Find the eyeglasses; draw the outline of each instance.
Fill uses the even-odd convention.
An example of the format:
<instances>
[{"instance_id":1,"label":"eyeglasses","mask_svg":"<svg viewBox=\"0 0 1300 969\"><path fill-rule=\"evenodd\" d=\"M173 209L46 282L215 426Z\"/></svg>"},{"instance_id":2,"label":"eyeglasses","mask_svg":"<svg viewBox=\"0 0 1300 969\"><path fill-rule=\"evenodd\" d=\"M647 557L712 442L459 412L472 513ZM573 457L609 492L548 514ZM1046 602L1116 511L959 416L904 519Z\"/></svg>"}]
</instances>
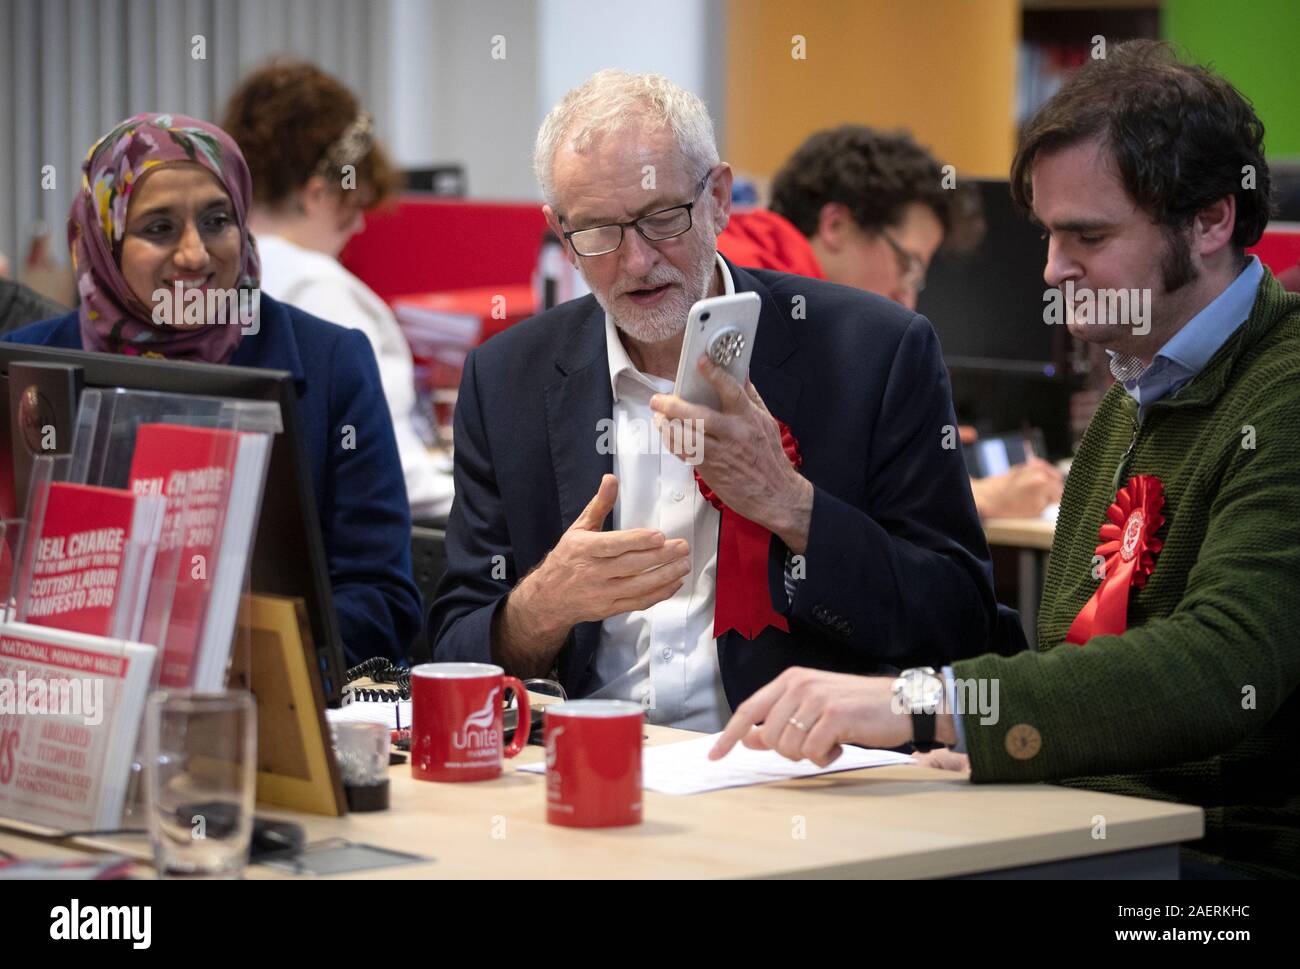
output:
<instances>
[{"instance_id":1,"label":"eyeglasses","mask_svg":"<svg viewBox=\"0 0 1300 969\"><path fill-rule=\"evenodd\" d=\"M893 250L899 262L902 284L918 294L925 288L927 267L919 257L903 248L887 230L881 229L880 233Z\"/></svg>"},{"instance_id":2,"label":"eyeglasses","mask_svg":"<svg viewBox=\"0 0 1300 969\"><path fill-rule=\"evenodd\" d=\"M661 242L683 235L692 228L692 211L713 172L711 168L700 181L698 189L690 202L656 211L627 222L605 224L577 230L565 231L563 235L578 256L593 257L616 251L622 244L624 233L627 228L633 228L648 242Z\"/></svg>"}]
</instances>

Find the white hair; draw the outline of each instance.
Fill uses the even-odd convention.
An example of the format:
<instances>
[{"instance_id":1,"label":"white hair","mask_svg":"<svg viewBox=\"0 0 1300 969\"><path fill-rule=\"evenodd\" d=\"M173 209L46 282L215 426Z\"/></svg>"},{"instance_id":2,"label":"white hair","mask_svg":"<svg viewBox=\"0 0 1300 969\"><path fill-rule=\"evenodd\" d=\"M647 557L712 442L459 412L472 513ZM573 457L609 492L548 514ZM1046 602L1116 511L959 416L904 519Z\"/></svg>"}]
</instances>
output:
<instances>
[{"instance_id":1,"label":"white hair","mask_svg":"<svg viewBox=\"0 0 1300 969\"><path fill-rule=\"evenodd\" d=\"M715 167L719 160L713 124L703 100L661 75L649 73L638 74L612 68L598 72L567 93L545 118L539 130L534 151L534 170L546 201L554 205L553 160L562 142L569 141L577 151L586 150L595 139L615 132L633 121L648 121L651 126L671 128L683 156L698 170Z\"/></svg>"}]
</instances>

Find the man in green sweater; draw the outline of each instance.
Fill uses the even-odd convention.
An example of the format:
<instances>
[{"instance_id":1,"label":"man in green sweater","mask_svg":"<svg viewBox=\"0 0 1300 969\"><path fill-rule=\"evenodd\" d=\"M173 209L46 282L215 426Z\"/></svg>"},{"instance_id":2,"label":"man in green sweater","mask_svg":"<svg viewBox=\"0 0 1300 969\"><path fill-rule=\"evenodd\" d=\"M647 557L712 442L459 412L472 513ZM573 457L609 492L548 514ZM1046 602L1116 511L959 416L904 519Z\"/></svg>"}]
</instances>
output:
<instances>
[{"instance_id":1,"label":"man in green sweater","mask_svg":"<svg viewBox=\"0 0 1300 969\"><path fill-rule=\"evenodd\" d=\"M1206 811L1206 836L1183 851L1183 877L1300 876L1300 773L1293 767L1300 715L1300 447L1300 295L1288 294L1247 249L1258 240L1268 219L1271 196L1262 125L1249 104L1227 81L1203 68L1182 64L1161 43L1133 41L1080 69L1025 127L1011 173L1012 194L1049 236L1045 320L1058 308L1074 337L1106 347L1117 382L1104 397L1081 443L1067 481L1044 586L1036 650L964 660L943 671L911 670L894 680L791 669L739 707L713 753L720 757L738 741L827 765L847 742L874 747L948 745L922 759L969 772L975 783L1043 781L1197 805Z\"/></svg>"}]
</instances>

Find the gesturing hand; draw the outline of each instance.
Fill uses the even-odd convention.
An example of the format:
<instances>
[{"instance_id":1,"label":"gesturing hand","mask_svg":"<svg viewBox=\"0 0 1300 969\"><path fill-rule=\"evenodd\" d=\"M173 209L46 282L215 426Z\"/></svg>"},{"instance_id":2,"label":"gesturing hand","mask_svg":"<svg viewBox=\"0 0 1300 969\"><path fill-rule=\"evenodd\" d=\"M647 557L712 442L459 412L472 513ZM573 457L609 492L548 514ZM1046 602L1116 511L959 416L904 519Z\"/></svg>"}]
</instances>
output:
<instances>
[{"instance_id":1,"label":"gesturing hand","mask_svg":"<svg viewBox=\"0 0 1300 969\"><path fill-rule=\"evenodd\" d=\"M602 532L601 528L614 507L619 485L615 475L605 474L597 492L533 575L536 585L533 606L567 628L584 621L597 621L623 613L643 610L675 594L690 571L689 544L683 539L666 540L662 532L643 528Z\"/></svg>"}]
</instances>

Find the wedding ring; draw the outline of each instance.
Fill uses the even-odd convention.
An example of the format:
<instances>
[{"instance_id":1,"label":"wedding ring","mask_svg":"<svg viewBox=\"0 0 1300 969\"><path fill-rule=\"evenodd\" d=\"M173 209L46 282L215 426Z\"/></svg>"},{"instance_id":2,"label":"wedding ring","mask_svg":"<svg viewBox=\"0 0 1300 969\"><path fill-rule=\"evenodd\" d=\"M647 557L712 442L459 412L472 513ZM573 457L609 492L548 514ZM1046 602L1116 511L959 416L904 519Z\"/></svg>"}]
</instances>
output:
<instances>
[{"instance_id":1,"label":"wedding ring","mask_svg":"<svg viewBox=\"0 0 1300 969\"><path fill-rule=\"evenodd\" d=\"M808 731L809 727L795 717L791 716L788 721L789 724L801 731L806 732Z\"/></svg>"}]
</instances>

